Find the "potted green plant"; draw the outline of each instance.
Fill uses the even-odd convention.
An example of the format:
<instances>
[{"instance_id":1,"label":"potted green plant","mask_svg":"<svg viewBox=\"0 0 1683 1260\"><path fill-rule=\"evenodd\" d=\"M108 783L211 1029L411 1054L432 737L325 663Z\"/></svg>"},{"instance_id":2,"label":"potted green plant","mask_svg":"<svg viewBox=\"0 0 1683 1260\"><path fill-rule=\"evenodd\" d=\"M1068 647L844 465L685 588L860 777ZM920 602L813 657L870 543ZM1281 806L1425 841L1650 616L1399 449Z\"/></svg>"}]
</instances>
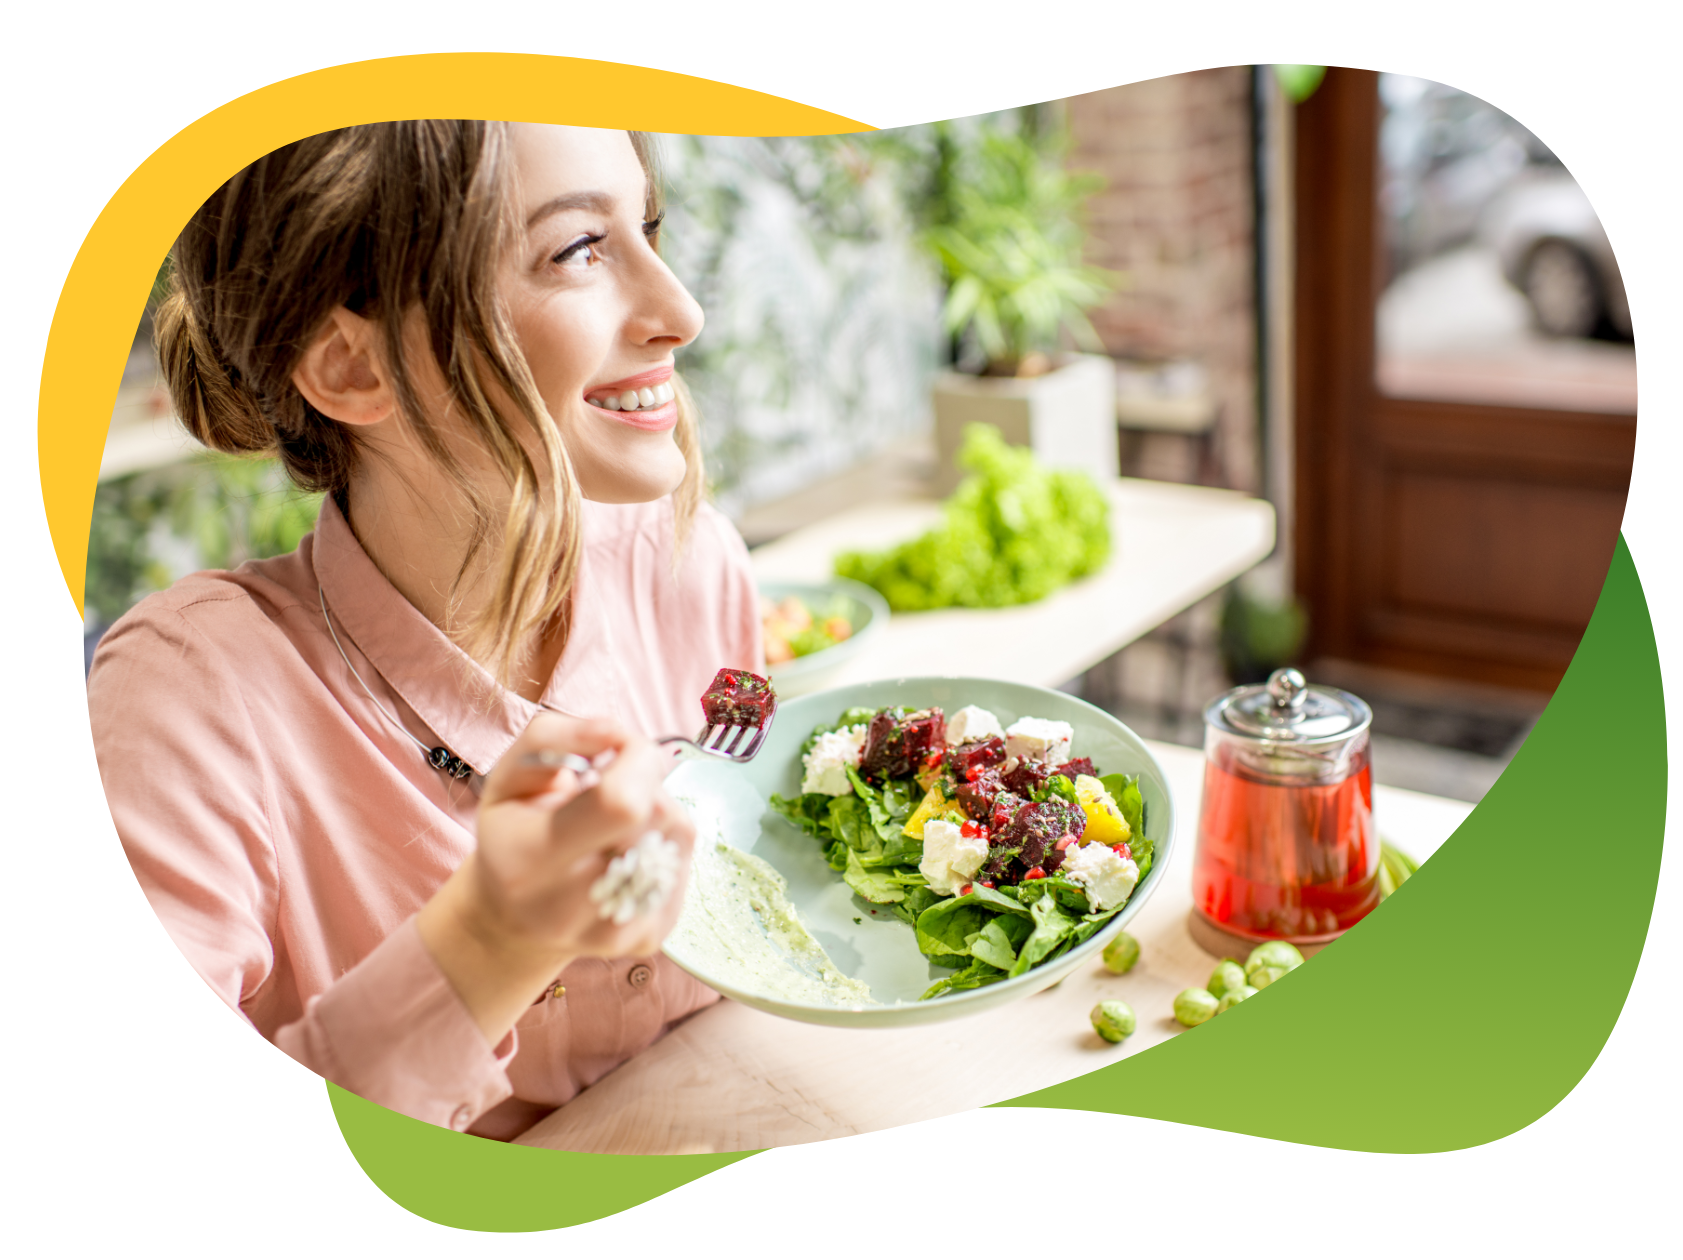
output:
<instances>
[{"instance_id":1,"label":"potted green plant","mask_svg":"<svg viewBox=\"0 0 1683 1260\"><path fill-rule=\"evenodd\" d=\"M1095 176L1070 173L1062 163L1068 140L1061 131L1039 136L986 126L960 157L937 218L920 235L939 263L948 286L941 320L961 353L959 366L938 376L934 393L937 444L946 490L958 481L955 457L966 425L982 422L998 429L1010 444L1031 447L1046 464L1080 467L1103 479L1118 471L1114 368L1085 314L1110 294L1119 277L1082 260L1082 212L1086 199L1102 182ZM1069 344L1088 353L1069 353Z\"/></svg>"}]
</instances>

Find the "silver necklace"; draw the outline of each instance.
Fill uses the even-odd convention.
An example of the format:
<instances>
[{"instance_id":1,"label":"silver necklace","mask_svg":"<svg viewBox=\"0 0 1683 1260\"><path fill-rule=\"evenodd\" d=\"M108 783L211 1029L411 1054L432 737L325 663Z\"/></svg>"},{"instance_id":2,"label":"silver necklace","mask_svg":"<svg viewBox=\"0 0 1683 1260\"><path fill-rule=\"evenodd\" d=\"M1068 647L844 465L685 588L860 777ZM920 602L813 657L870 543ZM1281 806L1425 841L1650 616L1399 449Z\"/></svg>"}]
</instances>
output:
<instances>
[{"instance_id":1,"label":"silver necklace","mask_svg":"<svg viewBox=\"0 0 1683 1260\"><path fill-rule=\"evenodd\" d=\"M373 693L349 659L337 635L327 608L323 587L318 582L318 596L326 625L343 661L376 707L403 735L417 745L423 753L429 765L456 780L466 780L475 773L472 767L442 744L431 747L413 735L402 723Z\"/></svg>"}]
</instances>

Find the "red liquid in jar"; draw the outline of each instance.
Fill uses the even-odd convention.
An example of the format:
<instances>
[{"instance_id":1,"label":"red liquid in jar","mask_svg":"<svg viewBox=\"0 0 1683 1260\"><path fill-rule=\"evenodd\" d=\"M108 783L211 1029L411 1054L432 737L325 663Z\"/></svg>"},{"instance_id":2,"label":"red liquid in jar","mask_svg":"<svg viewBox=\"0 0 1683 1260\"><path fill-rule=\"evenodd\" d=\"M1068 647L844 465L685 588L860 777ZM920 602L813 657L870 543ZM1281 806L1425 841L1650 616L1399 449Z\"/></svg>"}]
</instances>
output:
<instances>
[{"instance_id":1,"label":"red liquid in jar","mask_svg":"<svg viewBox=\"0 0 1683 1260\"><path fill-rule=\"evenodd\" d=\"M1378 903L1379 843L1373 820L1370 762L1363 754L1358 769L1339 782L1283 785L1247 776L1242 767L1207 762L1193 888L1195 906L1212 921L1244 936L1312 941L1330 939L1356 923Z\"/></svg>"}]
</instances>

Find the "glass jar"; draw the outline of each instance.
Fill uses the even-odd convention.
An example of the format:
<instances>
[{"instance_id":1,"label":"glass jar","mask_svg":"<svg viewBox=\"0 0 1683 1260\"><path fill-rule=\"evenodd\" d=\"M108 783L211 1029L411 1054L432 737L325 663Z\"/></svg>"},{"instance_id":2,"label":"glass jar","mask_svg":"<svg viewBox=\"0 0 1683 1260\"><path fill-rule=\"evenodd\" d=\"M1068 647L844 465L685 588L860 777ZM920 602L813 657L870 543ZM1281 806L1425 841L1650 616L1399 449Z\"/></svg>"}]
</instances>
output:
<instances>
[{"instance_id":1,"label":"glass jar","mask_svg":"<svg viewBox=\"0 0 1683 1260\"><path fill-rule=\"evenodd\" d=\"M1225 932L1256 941L1281 939L1304 944L1330 941L1355 924L1378 903L1379 842L1373 819L1370 756L1371 709L1360 699L1342 690L1310 686L1296 669L1275 670L1265 686L1237 687L1206 707L1206 768L1193 881L1196 911Z\"/></svg>"}]
</instances>

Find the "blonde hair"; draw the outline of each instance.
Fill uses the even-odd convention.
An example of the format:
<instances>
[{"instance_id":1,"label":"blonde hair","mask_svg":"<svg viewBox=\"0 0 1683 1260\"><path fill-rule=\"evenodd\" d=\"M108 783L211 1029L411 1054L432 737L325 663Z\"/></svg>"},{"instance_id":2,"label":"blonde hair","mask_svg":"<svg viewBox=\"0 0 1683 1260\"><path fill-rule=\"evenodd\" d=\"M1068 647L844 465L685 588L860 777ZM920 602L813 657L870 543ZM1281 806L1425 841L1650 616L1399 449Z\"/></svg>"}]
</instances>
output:
<instances>
[{"instance_id":1,"label":"blonde hair","mask_svg":"<svg viewBox=\"0 0 1683 1260\"><path fill-rule=\"evenodd\" d=\"M461 489L472 513L470 543L449 596L452 610L477 564L492 564L492 597L470 617L444 628L506 686L519 666L523 646L565 607L576 577L580 544L580 493L570 459L540 396L496 286L498 264L521 230L513 199L513 159L507 123L423 119L366 125L316 135L268 154L229 179L191 218L172 250L171 286L154 319L157 347L177 413L196 440L220 452L277 457L298 487L344 499L363 451L354 430L317 412L291 382L300 359L331 311L342 304L378 326L400 412L432 459ZM452 453L435 420L420 406L404 348L404 323L415 308L423 313L431 350L447 384L447 407L499 470L511 495L502 514ZM677 378L677 442L686 462L685 478L673 495L675 545L681 552L704 491L696 408ZM632 142L649 176L651 219L658 213L658 175L649 138L633 133ZM518 437L521 425L533 435L545 478ZM511 399L513 415L504 415L491 403L494 394Z\"/></svg>"}]
</instances>

